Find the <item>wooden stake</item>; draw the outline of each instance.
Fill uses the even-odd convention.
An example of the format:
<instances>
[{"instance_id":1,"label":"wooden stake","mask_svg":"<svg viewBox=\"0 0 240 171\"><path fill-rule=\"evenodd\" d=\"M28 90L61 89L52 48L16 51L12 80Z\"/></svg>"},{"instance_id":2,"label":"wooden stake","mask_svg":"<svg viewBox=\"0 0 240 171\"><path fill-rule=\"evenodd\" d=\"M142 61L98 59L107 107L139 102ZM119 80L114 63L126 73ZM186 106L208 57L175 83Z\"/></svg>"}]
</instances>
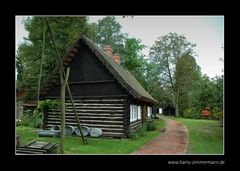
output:
<instances>
[{"instance_id":1,"label":"wooden stake","mask_svg":"<svg viewBox=\"0 0 240 171\"><path fill-rule=\"evenodd\" d=\"M65 150L64 151L65 137L65 95L66 85L69 75L70 68L67 68L67 71L65 79L64 79L62 74L60 71L61 85L61 132L60 149L60 153L64 154Z\"/></svg>"},{"instance_id":2,"label":"wooden stake","mask_svg":"<svg viewBox=\"0 0 240 171\"><path fill-rule=\"evenodd\" d=\"M41 60L39 73L38 88L37 96L36 109L34 111L34 125L35 127L37 117L38 107L39 100L40 90L41 85L42 71L43 61L44 57L45 41L45 36L46 22L47 21L43 20L44 21L43 28L43 38L42 43L43 41L42 51L42 55ZM43 123L43 121L40 126L42 129Z\"/></svg>"}]
</instances>

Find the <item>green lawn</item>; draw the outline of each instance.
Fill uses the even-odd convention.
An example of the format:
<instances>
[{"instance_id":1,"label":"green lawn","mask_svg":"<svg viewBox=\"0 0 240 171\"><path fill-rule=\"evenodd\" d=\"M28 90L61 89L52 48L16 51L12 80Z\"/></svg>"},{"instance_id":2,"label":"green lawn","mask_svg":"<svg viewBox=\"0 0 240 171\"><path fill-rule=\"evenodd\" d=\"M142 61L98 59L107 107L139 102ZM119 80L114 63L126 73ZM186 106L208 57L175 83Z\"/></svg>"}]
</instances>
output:
<instances>
[{"instance_id":1,"label":"green lawn","mask_svg":"<svg viewBox=\"0 0 240 171\"><path fill-rule=\"evenodd\" d=\"M172 118L181 122L188 128L190 140L188 149L188 153L195 154L223 154L223 130L224 128L219 126L219 121L210 120L198 119L194 119L176 118L172 117Z\"/></svg>"},{"instance_id":2,"label":"green lawn","mask_svg":"<svg viewBox=\"0 0 240 171\"><path fill-rule=\"evenodd\" d=\"M133 152L142 146L147 143L155 137L160 134L160 133L159 129L154 131L146 131L144 135L135 139L118 139L96 138L88 138L88 145L83 145L81 137L73 136L68 136L66 137L65 146L65 152L68 154L128 154ZM17 134L21 136L20 137L21 144L34 140L53 142L58 143L60 142L59 138L39 137L38 136L36 132L37 129L27 127L19 126L16 129ZM160 119L157 119L154 121L157 128L161 128L165 127L165 125L164 121Z\"/></svg>"}]
</instances>

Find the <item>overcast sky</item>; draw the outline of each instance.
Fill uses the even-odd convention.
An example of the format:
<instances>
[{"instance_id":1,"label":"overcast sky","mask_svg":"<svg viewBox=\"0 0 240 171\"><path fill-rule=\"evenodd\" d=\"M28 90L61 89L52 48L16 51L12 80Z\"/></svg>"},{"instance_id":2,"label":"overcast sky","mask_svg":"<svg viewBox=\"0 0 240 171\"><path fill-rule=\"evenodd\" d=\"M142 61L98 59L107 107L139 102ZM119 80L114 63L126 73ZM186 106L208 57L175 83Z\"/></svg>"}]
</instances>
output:
<instances>
[{"instance_id":1,"label":"overcast sky","mask_svg":"<svg viewBox=\"0 0 240 171\"><path fill-rule=\"evenodd\" d=\"M223 68L223 62L219 61L219 58L224 58L224 50L220 47L224 46L224 16L135 16L132 18L131 16L123 18L122 16L116 16L117 20L122 27L122 32L128 33L129 37L133 37L141 39L143 44L148 45L143 52L147 56L149 52L149 49L154 43L157 38L170 32L175 32L183 35L192 43L196 44L195 51L198 56L195 56L196 61L201 68L202 73L206 74L210 77L214 77L216 75L222 75L221 71ZM25 17L21 16L16 16L16 48L19 43L23 42L23 37L27 37L27 33L24 29L22 21ZM103 18L105 16L93 16L89 17L89 22L95 22L99 19Z\"/></svg>"}]
</instances>

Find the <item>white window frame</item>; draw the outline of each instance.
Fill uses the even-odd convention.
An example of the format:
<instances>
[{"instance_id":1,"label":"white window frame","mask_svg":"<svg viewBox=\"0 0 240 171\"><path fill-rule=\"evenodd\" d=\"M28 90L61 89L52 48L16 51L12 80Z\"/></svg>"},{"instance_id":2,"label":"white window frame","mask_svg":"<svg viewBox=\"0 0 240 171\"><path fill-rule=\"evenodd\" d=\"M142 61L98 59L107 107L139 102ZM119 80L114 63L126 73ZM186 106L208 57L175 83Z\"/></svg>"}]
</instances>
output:
<instances>
[{"instance_id":1,"label":"white window frame","mask_svg":"<svg viewBox=\"0 0 240 171\"><path fill-rule=\"evenodd\" d=\"M133 122L137 120L138 118L138 109L137 105L130 105L130 122Z\"/></svg>"},{"instance_id":2,"label":"white window frame","mask_svg":"<svg viewBox=\"0 0 240 171\"><path fill-rule=\"evenodd\" d=\"M138 106L138 120L141 120L142 116L141 106Z\"/></svg>"},{"instance_id":3,"label":"white window frame","mask_svg":"<svg viewBox=\"0 0 240 171\"><path fill-rule=\"evenodd\" d=\"M147 116L150 117L152 116L152 108L153 107L149 106L147 108Z\"/></svg>"}]
</instances>

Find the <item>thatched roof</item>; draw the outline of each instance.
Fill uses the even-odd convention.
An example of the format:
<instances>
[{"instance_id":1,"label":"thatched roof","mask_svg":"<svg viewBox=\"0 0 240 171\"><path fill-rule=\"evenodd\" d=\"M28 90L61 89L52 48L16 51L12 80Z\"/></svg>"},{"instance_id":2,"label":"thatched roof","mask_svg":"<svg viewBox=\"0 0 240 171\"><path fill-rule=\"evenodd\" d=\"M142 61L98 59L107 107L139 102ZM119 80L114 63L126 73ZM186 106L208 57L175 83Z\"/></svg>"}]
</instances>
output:
<instances>
[{"instance_id":1,"label":"thatched roof","mask_svg":"<svg viewBox=\"0 0 240 171\"><path fill-rule=\"evenodd\" d=\"M106 55L103 51L102 49L101 49L91 41L91 40L84 36L81 36L73 45L69 50L65 56L63 57L62 62L64 63L68 61L72 61L68 59L73 57L73 51L79 46L79 42L83 41L99 59L100 60L102 61L105 66L114 76L120 83L134 98L151 103L155 103L157 102L141 85L130 72L125 69L118 64L111 58ZM41 93L39 94L45 94L46 92L49 88L48 88L51 83L51 81L58 72L59 70L58 65L57 65L50 77L46 85L44 85L41 89Z\"/></svg>"}]
</instances>

